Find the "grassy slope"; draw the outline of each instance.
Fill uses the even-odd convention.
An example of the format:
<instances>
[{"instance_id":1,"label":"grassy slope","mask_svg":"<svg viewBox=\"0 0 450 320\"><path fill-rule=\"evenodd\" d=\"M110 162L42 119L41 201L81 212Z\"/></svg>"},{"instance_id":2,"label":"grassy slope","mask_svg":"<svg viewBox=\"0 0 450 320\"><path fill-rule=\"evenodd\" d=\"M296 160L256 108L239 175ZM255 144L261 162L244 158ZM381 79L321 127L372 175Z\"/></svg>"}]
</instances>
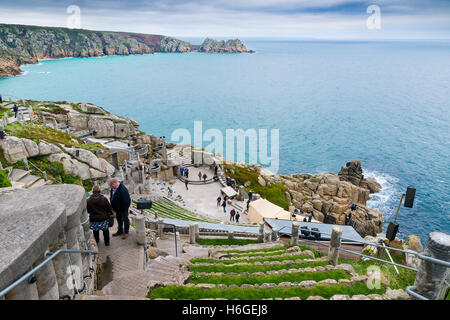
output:
<instances>
[{"instance_id":1,"label":"grassy slope","mask_svg":"<svg viewBox=\"0 0 450 320\"><path fill-rule=\"evenodd\" d=\"M150 297L152 299L160 298L181 299L191 299L195 300L205 298L219 298L247 300L260 300L266 298L272 298L276 297L280 298L295 297L299 297L303 300L310 296L321 296L327 299L336 294L345 294L351 296L355 294L382 294L386 291L384 285L379 289L368 289L366 284L357 283L352 286L342 286L344 285L328 286L318 285L311 289L306 289L301 287L265 288L247 288L249 289L236 288L218 289L218 288L206 290L198 287L170 286L153 290Z\"/></svg>"},{"instance_id":2,"label":"grassy slope","mask_svg":"<svg viewBox=\"0 0 450 320\"><path fill-rule=\"evenodd\" d=\"M105 149L104 147L98 144L85 144L80 140L69 134L65 133L61 131L55 130L49 127L41 126L34 124L27 124L13 123L9 124L5 127L5 131L10 135L13 135L22 138L26 138L32 140L37 143L41 140L51 143L55 144L57 143L72 147L81 148L90 150L101 149Z\"/></svg>"},{"instance_id":3,"label":"grassy slope","mask_svg":"<svg viewBox=\"0 0 450 320\"><path fill-rule=\"evenodd\" d=\"M234 164L224 164L225 169L232 169L235 173L230 173L230 171L226 170L226 174L232 178L236 179L236 180L240 179L244 182L249 181L251 186L246 187L246 192L250 192L250 188L255 193L259 194L264 198L273 203L287 210L288 210L290 204L288 200L285 195L285 193L288 189L282 184L278 183L274 183L269 186L268 185L264 186L260 185L258 181L258 173L253 167L249 166L245 168L238 166Z\"/></svg>"}]
</instances>

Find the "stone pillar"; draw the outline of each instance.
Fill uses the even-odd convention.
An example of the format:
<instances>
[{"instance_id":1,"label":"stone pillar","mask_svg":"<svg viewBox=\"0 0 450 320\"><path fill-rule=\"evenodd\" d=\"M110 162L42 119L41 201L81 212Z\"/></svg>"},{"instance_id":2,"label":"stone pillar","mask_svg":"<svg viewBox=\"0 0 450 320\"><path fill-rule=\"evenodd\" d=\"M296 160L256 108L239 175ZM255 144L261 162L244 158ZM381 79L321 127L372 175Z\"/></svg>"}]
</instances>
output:
<instances>
[{"instance_id":1,"label":"stone pillar","mask_svg":"<svg viewBox=\"0 0 450 320\"><path fill-rule=\"evenodd\" d=\"M343 229L339 226L334 226L332 230L329 249L328 254L328 262L333 265L336 266L338 262L339 254L339 249L341 244L341 240Z\"/></svg>"},{"instance_id":2,"label":"stone pillar","mask_svg":"<svg viewBox=\"0 0 450 320\"><path fill-rule=\"evenodd\" d=\"M146 236L145 221L145 217L142 215L138 215L137 217L136 215L135 222L136 235L137 243L140 245L145 245L146 243Z\"/></svg>"},{"instance_id":3,"label":"stone pillar","mask_svg":"<svg viewBox=\"0 0 450 320\"><path fill-rule=\"evenodd\" d=\"M164 238L164 231L163 233L164 225L162 224L158 224L158 231L159 237L162 241Z\"/></svg>"},{"instance_id":4,"label":"stone pillar","mask_svg":"<svg viewBox=\"0 0 450 320\"><path fill-rule=\"evenodd\" d=\"M279 237L278 230L277 228L273 228L272 231L272 241L278 241Z\"/></svg>"},{"instance_id":5,"label":"stone pillar","mask_svg":"<svg viewBox=\"0 0 450 320\"><path fill-rule=\"evenodd\" d=\"M68 297L72 298L74 293L73 289L69 288L67 284L70 275L68 272L70 263L69 262L69 254L62 253L55 257L52 261L53 265L56 275L58 286L59 298ZM51 252L55 252L61 249L67 249L67 246L65 242L65 235L62 231L49 247Z\"/></svg>"},{"instance_id":6,"label":"stone pillar","mask_svg":"<svg viewBox=\"0 0 450 320\"><path fill-rule=\"evenodd\" d=\"M415 280L416 292L425 297L432 300L444 300L447 288L444 282L448 277L450 268L425 260L421 260ZM450 235L439 232L431 232L427 240L424 255L437 259L450 262Z\"/></svg>"},{"instance_id":7,"label":"stone pillar","mask_svg":"<svg viewBox=\"0 0 450 320\"><path fill-rule=\"evenodd\" d=\"M199 233L199 224L197 223L195 223L195 236L196 242L197 242L200 236Z\"/></svg>"},{"instance_id":8,"label":"stone pillar","mask_svg":"<svg viewBox=\"0 0 450 320\"><path fill-rule=\"evenodd\" d=\"M196 238L196 225L198 228L198 223L193 223L189 225L189 236L190 244L195 244L197 239Z\"/></svg>"},{"instance_id":9,"label":"stone pillar","mask_svg":"<svg viewBox=\"0 0 450 320\"><path fill-rule=\"evenodd\" d=\"M37 280L36 284L39 297L40 300L59 300L59 295L58 286L55 269L51 261L50 261L42 267L37 271L35 275ZM39 264L43 262L47 258L44 253L33 265L34 268Z\"/></svg>"},{"instance_id":10,"label":"stone pillar","mask_svg":"<svg viewBox=\"0 0 450 320\"><path fill-rule=\"evenodd\" d=\"M298 245L299 233L299 224L297 221L293 221L295 222L292 222L292 229L291 234L290 245L293 246Z\"/></svg>"},{"instance_id":11,"label":"stone pillar","mask_svg":"<svg viewBox=\"0 0 450 320\"><path fill-rule=\"evenodd\" d=\"M258 241L259 243L263 243L264 241L264 223L260 223L259 226Z\"/></svg>"},{"instance_id":12,"label":"stone pillar","mask_svg":"<svg viewBox=\"0 0 450 320\"><path fill-rule=\"evenodd\" d=\"M24 280L18 285L6 294L5 297L6 300L39 300L39 296L36 284L36 282L32 283L30 283L26 280Z\"/></svg>"},{"instance_id":13,"label":"stone pillar","mask_svg":"<svg viewBox=\"0 0 450 320\"><path fill-rule=\"evenodd\" d=\"M239 186L238 195L238 200L240 201L244 201L245 195L245 187L243 186Z\"/></svg>"},{"instance_id":14,"label":"stone pillar","mask_svg":"<svg viewBox=\"0 0 450 320\"><path fill-rule=\"evenodd\" d=\"M228 230L227 237L228 235L228 240L231 241L234 239L234 233L231 229L229 232Z\"/></svg>"}]
</instances>

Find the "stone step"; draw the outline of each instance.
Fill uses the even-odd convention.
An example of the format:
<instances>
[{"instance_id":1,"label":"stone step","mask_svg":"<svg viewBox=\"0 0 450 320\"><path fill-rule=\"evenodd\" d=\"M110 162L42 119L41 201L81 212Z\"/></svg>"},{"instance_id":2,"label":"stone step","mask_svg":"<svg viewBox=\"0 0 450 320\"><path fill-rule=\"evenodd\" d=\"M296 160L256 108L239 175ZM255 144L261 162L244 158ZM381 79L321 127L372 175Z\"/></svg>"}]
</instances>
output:
<instances>
[{"instance_id":1,"label":"stone step","mask_svg":"<svg viewBox=\"0 0 450 320\"><path fill-rule=\"evenodd\" d=\"M25 183L25 187L28 188L34 184L36 182L42 178L32 175L27 175L27 176L19 180L18 182Z\"/></svg>"},{"instance_id":2,"label":"stone step","mask_svg":"<svg viewBox=\"0 0 450 320\"><path fill-rule=\"evenodd\" d=\"M14 168L10 174L9 178L11 182L12 181L18 182L22 182L24 181L20 181L23 179L31 173L31 171L21 170L23 169L18 169Z\"/></svg>"},{"instance_id":3,"label":"stone step","mask_svg":"<svg viewBox=\"0 0 450 320\"><path fill-rule=\"evenodd\" d=\"M167 272L171 273L179 269L177 266L175 266L159 262L154 262L150 264L149 264L147 268L147 271L151 271L155 270L163 272Z\"/></svg>"},{"instance_id":4,"label":"stone step","mask_svg":"<svg viewBox=\"0 0 450 320\"><path fill-rule=\"evenodd\" d=\"M38 180L34 183L28 186L28 188L34 188L42 186L49 184L50 184L50 181L45 181L44 179L40 179Z\"/></svg>"}]
</instances>

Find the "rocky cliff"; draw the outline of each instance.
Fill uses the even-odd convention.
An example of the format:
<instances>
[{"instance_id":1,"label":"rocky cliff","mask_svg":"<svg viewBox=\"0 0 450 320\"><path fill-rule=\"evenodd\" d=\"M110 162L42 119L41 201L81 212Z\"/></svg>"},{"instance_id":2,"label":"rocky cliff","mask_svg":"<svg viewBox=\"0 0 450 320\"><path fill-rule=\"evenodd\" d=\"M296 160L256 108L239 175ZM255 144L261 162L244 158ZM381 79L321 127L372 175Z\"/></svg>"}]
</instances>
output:
<instances>
[{"instance_id":1,"label":"rocky cliff","mask_svg":"<svg viewBox=\"0 0 450 320\"><path fill-rule=\"evenodd\" d=\"M373 179L365 179L362 173L360 160L354 160L343 166L338 175L334 173L304 174L278 175L258 166L249 166L245 164L236 164L242 168L257 172L258 176L257 183L266 188L283 186L284 196L290 205L289 210L292 211L296 208L305 212L310 211L317 221L332 224L351 224L362 237L369 235L373 236L382 231L383 219L381 212L368 208L366 204L372 193L380 192L381 186ZM356 205L352 211L352 204Z\"/></svg>"},{"instance_id":2,"label":"rocky cliff","mask_svg":"<svg viewBox=\"0 0 450 320\"><path fill-rule=\"evenodd\" d=\"M217 41L209 38L204 41L202 45L193 45L188 42L167 36L117 32L89 31L90 30L44 27L0 24L0 77L13 76L21 73L20 65L37 63L38 59L72 57L88 57L112 55L148 54L156 52L196 52L219 53L233 53L250 52L240 40Z\"/></svg>"}]
</instances>

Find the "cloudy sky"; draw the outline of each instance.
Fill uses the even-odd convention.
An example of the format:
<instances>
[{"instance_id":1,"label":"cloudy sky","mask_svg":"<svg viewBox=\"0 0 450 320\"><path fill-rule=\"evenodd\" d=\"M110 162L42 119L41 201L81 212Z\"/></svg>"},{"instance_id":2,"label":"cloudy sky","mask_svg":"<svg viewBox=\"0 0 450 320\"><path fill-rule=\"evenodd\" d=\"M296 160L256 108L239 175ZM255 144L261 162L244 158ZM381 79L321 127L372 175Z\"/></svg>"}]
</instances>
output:
<instances>
[{"instance_id":1,"label":"cloudy sky","mask_svg":"<svg viewBox=\"0 0 450 320\"><path fill-rule=\"evenodd\" d=\"M352 0L120 0L0 0L0 23L54 26L66 27L70 23L77 23L72 13L67 13L68 6L75 5L81 9L80 22L83 29L139 32L169 35L179 37L198 37L283 38L306 39L314 38L327 39L450 39L450 0L374 0L370 1ZM370 10L375 4L379 10L379 20L376 11ZM366 26L369 18L371 29Z\"/></svg>"}]
</instances>

